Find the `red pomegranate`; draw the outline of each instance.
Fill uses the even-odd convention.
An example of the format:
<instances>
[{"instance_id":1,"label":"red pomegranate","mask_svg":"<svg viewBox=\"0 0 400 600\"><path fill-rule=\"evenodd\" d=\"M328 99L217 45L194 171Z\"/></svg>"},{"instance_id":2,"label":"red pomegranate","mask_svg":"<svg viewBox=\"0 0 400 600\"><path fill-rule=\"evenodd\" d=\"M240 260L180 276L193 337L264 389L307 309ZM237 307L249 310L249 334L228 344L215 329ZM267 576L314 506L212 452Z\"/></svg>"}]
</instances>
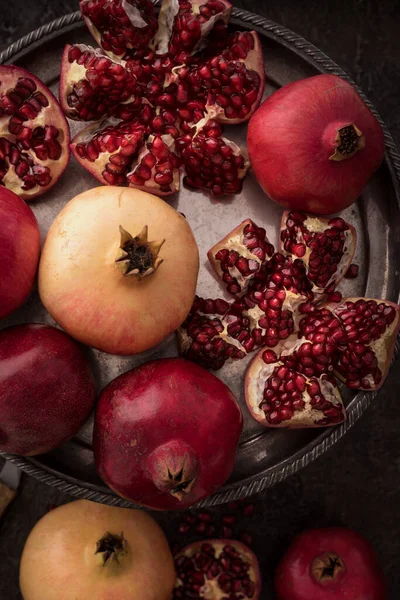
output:
<instances>
[{"instance_id":1,"label":"red pomegranate","mask_svg":"<svg viewBox=\"0 0 400 600\"><path fill-rule=\"evenodd\" d=\"M227 598L249 600L258 600L261 592L261 577L257 558L251 550L241 542L229 539L211 539L192 543L179 552L175 558L177 579L173 595L173 600L201 599L218 600Z\"/></svg>"},{"instance_id":2,"label":"red pomegranate","mask_svg":"<svg viewBox=\"0 0 400 600\"><path fill-rule=\"evenodd\" d=\"M96 411L93 444L97 469L103 480L120 495L132 501L157 510L172 510L188 507L218 490L232 472L242 426L242 415L234 396L223 382L199 366L179 358L167 358L148 362L118 377L108 385L102 393Z\"/></svg>"},{"instance_id":3,"label":"red pomegranate","mask_svg":"<svg viewBox=\"0 0 400 600\"><path fill-rule=\"evenodd\" d=\"M382 128L375 117L351 85L337 76L324 74L297 81L284 86L267 98L249 121L247 141L249 154L254 172L262 188L275 201L288 209L320 214L330 214L338 212L353 203L361 193L370 178L382 162L384 153L384 141Z\"/></svg>"},{"instance_id":4,"label":"red pomegranate","mask_svg":"<svg viewBox=\"0 0 400 600\"><path fill-rule=\"evenodd\" d=\"M383 572L373 549L368 541L356 532L340 527L332 527L305 531L296 538L278 566L275 576L275 588L278 600L325 600L329 598L333 600L387 600L386 584Z\"/></svg>"},{"instance_id":5,"label":"red pomegranate","mask_svg":"<svg viewBox=\"0 0 400 600\"><path fill-rule=\"evenodd\" d=\"M72 336L83 343L113 354L129 355L141 352L158 344L179 326L187 316L194 298L199 266L198 248L189 224L181 214L157 197L138 190L110 186L92 189L78 195L63 208L50 228L43 249L39 270L39 292L43 303L55 320Z\"/></svg>"},{"instance_id":6,"label":"red pomegranate","mask_svg":"<svg viewBox=\"0 0 400 600\"><path fill-rule=\"evenodd\" d=\"M11 327L0 331L0 451L29 456L43 453L55 448L76 434L88 417L94 405L96 393L94 380L88 360L78 345L65 333L53 327L37 324L30 324Z\"/></svg>"},{"instance_id":7,"label":"red pomegranate","mask_svg":"<svg viewBox=\"0 0 400 600\"><path fill-rule=\"evenodd\" d=\"M23 199L29 201L49 190L58 180L67 167L69 160L69 144L70 138L68 124L56 99L49 89L35 76L23 68L12 65L0 65L0 116L5 134L0 139L0 183L15 192Z\"/></svg>"},{"instance_id":8,"label":"red pomegranate","mask_svg":"<svg viewBox=\"0 0 400 600\"><path fill-rule=\"evenodd\" d=\"M71 148L76 159L103 184L134 187L160 195L169 195L179 190L181 169L185 171L184 181L190 188L203 189L218 197L240 192L243 179L249 167L247 153L223 135L222 124L235 124L247 121L261 102L265 80L262 49L256 32L243 31L228 35L227 27L232 7L227 0L163 0L157 25L152 4L146 0L81 0L80 7L86 23L102 50L79 44L66 46L61 65L60 100L65 114L72 119L94 122L83 129L73 140Z\"/></svg>"},{"instance_id":9,"label":"red pomegranate","mask_svg":"<svg viewBox=\"0 0 400 600\"><path fill-rule=\"evenodd\" d=\"M0 246L1 266L0 289L0 319L6 317L23 304L28 297L32 289L39 261L40 247L40 235L37 221L31 209L15 194L1 185L0 190Z\"/></svg>"},{"instance_id":10,"label":"red pomegranate","mask_svg":"<svg viewBox=\"0 0 400 600\"><path fill-rule=\"evenodd\" d=\"M87 600L91 598L98 600L170 600L175 581L175 573L173 561L166 537L155 521L144 511L117 508L87 501L74 501L49 511L35 526L30 533L24 548L20 565L20 587L24 600Z\"/></svg>"}]
</instances>

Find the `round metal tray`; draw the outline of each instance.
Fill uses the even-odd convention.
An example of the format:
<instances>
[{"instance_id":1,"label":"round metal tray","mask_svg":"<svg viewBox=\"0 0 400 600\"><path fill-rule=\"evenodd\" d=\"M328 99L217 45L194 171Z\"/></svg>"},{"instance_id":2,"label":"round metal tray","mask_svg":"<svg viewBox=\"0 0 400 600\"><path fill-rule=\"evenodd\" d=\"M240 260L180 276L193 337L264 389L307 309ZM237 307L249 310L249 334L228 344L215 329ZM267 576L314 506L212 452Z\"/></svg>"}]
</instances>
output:
<instances>
[{"instance_id":1,"label":"round metal tray","mask_svg":"<svg viewBox=\"0 0 400 600\"><path fill-rule=\"evenodd\" d=\"M225 366L218 374L230 387L240 401L243 409L245 425L233 474L219 492L204 500L200 505L210 506L247 496L268 487L301 469L328 449L347 432L375 397L374 393L352 393L344 387L342 391L348 414L348 421L337 427L324 430L269 430L258 425L248 414L243 397L243 379L250 358ZM356 227L359 241L355 261L361 266L358 280L346 280L340 288L344 295L377 297L398 301L400 286L396 264L400 251L400 157L391 138L385 127L386 157L384 163L368 185L360 200L342 215ZM184 188L170 202L186 215L194 231L200 248L201 266L198 288L199 295L210 297L221 296L223 292L207 264L206 251L240 221L248 217L266 228L271 243L277 243L281 209L265 197L252 174L247 177L242 193L231 200L214 201L205 195ZM91 447L92 420L88 421L76 437L59 448L45 455L29 458L4 455L27 473L74 496L118 506L134 506L104 486L96 472ZM289 82L323 72L333 73L351 81L340 68L316 48L300 37L281 26L246 11L233 9L232 28L257 29L263 45L267 78L266 95ZM78 13L73 13L42 27L14 43L0 55L0 62L18 64L33 72L57 93L61 54L66 43L93 43ZM72 158L67 172L53 189L32 207L39 221L43 241L50 224L64 204L77 194L98 184ZM99 390L111 379L149 358L176 355L176 339L172 336L157 348L135 357L117 357L94 351ZM54 325L35 292L24 307L0 324L0 328L22 322L44 322ZM239 143L245 143L246 126L227 127L227 135ZM71 122L72 135L83 125ZM374 108L360 93L375 114Z\"/></svg>"}]
</instances>

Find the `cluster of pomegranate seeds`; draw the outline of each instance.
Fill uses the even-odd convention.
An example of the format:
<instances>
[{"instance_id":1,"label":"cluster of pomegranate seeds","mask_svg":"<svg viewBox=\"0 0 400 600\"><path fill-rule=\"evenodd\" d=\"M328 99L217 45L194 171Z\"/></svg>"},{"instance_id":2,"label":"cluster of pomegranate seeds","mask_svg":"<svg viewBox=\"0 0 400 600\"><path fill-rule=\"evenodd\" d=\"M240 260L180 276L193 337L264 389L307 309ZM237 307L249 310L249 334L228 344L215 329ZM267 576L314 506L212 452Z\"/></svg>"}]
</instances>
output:
<instances>
[{"instance_id":1,"label":"cluster of pomegranate seeds","mask_svg":"<svg viewBox=\"0 0 400 600\"><path fill-rule=\"evenodd\" d=\"M177 583L173 593L173 600L183 600L207 597L207 590L215 589L222 593L220 597L224 600L238 600L249 599L258 597L259 583L257 579L258 571L257 565L253 564L254 556L241 544L234 542L230 544L212 540L186 547L181 554L177 556L175 562L177 574Z\"/></svg>"},{"instance_id":2,"label":"cluster of pomegranate seeds","mask_svg":"<svg viewBox=\"0 0 400 600\"><path fill-rule=\"evenodd\" d=\"M78 134L70 147L78 161L102 183L142 188L160 195L172 194L179 189L180 170L185 170L184 184L193 189L203 189L216 197L239 193L249 165L247 154L222 135L221 123L240 123L248 120L261 101L264 85L264 71L262 51L256 32L242 32L226 36L231 4L224 0L164 0L160 12L158 26L154 26L154 13L147 0L83 0L80 4L87 25L104 52L83 45L67 46L63 55L60 91L61 104L66 115L76 120L100 122ZM82 149L81 143L88 145L105 127L103 118L113 118L106 125L109 137L118 137L121 121L141 123L146 128L141 147L137 147L129 166L120 163L117 174L114 167L105 167L106 163L116 164L111 158L108 148L93 162ZM169 135L177 142L173 145L167 143L170 153L163 157L161 168L142 162L143 151L151 163L152 146L147 137Z\"/></svg>"},{"instance_id":3,"label":"cluster of pomegranate seeds","mask_svg":"<svg viewBox=\"0 0 400 600\"><path fill-rule=\"evenodd\" d=\"M23 69L13 66L1 66L0 71L0 117L3 121L3 134L0 138L0 184L5 185L20 194L23 199L33 198L49 188L57 179L68 163L69 154L66 144L69 138L68 127L60 109L50 91L35 77Z\"/></svg>"},{"instance_id":4,"label":"cluster of pomegranate seeds","mask_svg":"<svg viewBox=\"0 0 400 600\"><path fill-rule=\"evenodd\" d=\"M343 352L338 356L335 368L337 372L344 380L347 386L352 389L363 389L368 390L378 387L386 373L395 341L399 319L399 311L396 305L382 301L363 299L348 299L332 310L341 323L346 334L347 344Z\"/></svg>"},{"instance_id":5,"label":"cluster of pomegranate seeds","mask_svg":"<svg viewBox=\"0 0 400 600\"><path fill-rule=\"evenodd\" d=\"M81 12L92 34L103 50L122 58L129 50L147 46L157 30L157 22L153 4L148 0L81 0L80 5Z\"/></svg>"},{"instance_id":6,"label":"cluster of pomegranate seeds","mask_svg":"<svg viewBox=\"0 0 400 600\"><path fill-rule=\"evenodd\" d=\"M284 253L290 255L294 258L302 259L307 269L308 278L312 282L314 291L319 294L332 294L349 267L354 254L356 241L355 230L341 218L337 217L330 220L294 212L285 212L283 218L281 236L281 246ZM330 301L334 301L336 297L330 297Z\"/></svg>"}]
</instances>

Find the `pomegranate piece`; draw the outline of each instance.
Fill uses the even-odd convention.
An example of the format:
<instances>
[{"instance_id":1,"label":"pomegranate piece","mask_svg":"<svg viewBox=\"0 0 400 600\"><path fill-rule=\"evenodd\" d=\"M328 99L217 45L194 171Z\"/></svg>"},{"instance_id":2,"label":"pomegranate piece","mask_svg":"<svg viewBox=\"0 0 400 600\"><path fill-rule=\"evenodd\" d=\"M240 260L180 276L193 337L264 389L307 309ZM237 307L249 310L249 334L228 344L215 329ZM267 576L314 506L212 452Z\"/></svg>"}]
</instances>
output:
<instances>
[{"instance_id":1,"label":"pomegranate piece","mask_svg":"<svg viewBox=\"0 0 400 600\"><path fill-rule=\"evenodd\" d=\"M267 237L265 229L258 227L251 219L246 219L209 250L207 255L211 265L216 273L226 286L228 292L234 296L239 296L246 292L249 285L260 273L262 268L272 255L274 250Z\"/></svg>"},{"instance_id":2,"label":"pomegranate piece","mask_svg":"<svg viewBox=\"0 0 400 600\"><path fill-rule=\"evenodd\" d=\"M323 299L325 295L333 292L347 271L353 258L356 246L356 232L354 228L339 217L328 219L302 213L284 211L281 228L281 251L295 259L301 259L306 266L308 279L312 282L312 287L317 299Z\"/></svg>"},{"instance_id":3,"label":"pomegranate piece","mask_svg":"<svg viewBox=\"0 0 400 600\"><path fill-rule=\"evenodd\" d=\"M258 562L254 553L243 543L229 539L209 539L188 545L175 556L175 563L177 578L173 595L173 600L180 600L208 598L215 600L227 598L249 600L258 600L261 592L261 577Z\"/></svg>"},{"instance_id":4,"label":"pomegranate piece","mask_svg":"<svg viewBox=\"0 0 400 600\"><path fill-rule=\"evenodd\" d=\"M400 324L400 307L392 302L365 298L347 298L337 305L329 305L330 309L342 324L347 338L347 344L345 349L339 356L335 368L336 374L350 389L373 390L378 389L383 383L386 377L392 357Z\"/></svg>"},{"instance_id":5,"label":"pomegranate piece","mask_svg":"<svg viewBox=\"0 0 400 600\"><path fill-rule=\"evenodd\" d=\"M96 465L100 475L109 486L122 496L140 504L158 510L174 510L188 507L217 491L232 472L243 421L239 406L229 388L219 379L199 366L179 358L168 358L148 362L114 379L102 392L96 410L93 442Z\"/></svg>"},{"instance_id":6,"label":"pomegranate piece","mask_svg":"<svg viewBox=\"0 0 400 600\"><path fill-rule=\"evenodd\" d=\"M157 29L157 20L152 2L148 0L81 0L80 9L89 30L96 41L107 54L113 58L118 57L124 57L127 51L147 46Z\"/></svg>"},{"instance_id":7,"label":"pomegranate piece","mask_svg":"<svg viewBox=\"0 0 400 600\"><path fill-rule=\"evenodd\" d=\"M310 342L304 338L298 339L297 334L279 343L274 350L262 349L254 358L250 364L245 376L245 392L246 402L252 416L259 422L267 427L304 428L322 427L335 425L345 420L345 411L339 391L331 378L326 372L321 373L320 362L320 347L316 353L317 343Z\"/></svg>"},{"instance_id":8,"label":"pomegranate piece","mask_svg":"<svg viewBox=\"0 0 400 600\"><path fill-rule=\"evenodd\" d=\"M190 61L191 55L202 49L207 44L207 37L210 36L211 41L223 43L227 30L227 24L230 18L232 6L227 0L164 0L159 14L158 25L158 31L151 45L159 55L168 53L178 65Z\"/></svg>"},{"instance_id":9,"label":"pomegranate piece","mask_svg":"<svg viewBox=\"0 0 400 600\"><path fill-rule=\"evenodd\" d=\"M1 121L0 138L0 184L8 188L27 201L31 200L44 193L56 183L66 168L69 161L69 127L56 99L48 88L34 75L22 68L13 65L9 66L0 65L0 117Z\"/></svg>"},{"instance_id":10,"label":"pomegranate piece","mask_svg":"<svg viewBox=\"0 0 400 600\"><path fill-rule=\"evenodd\" d=\"M177 332L180 354L208 369L219 370L228 359L242 359L255 348L255 343L248 328L248 320L237 314L231 313L229 303L221 299L214 300L210 299L203 299L196 296L193 306L187 318Z\"/></svg>"},{"instance_id":11,"label":"pomegranate piece","mask_svg":"<svg viewBox=\"0 0 400 600\"><path fill-rule=\"evenodd\" d=\"M183 146L181 153L186 175L183 180L184 184L193 189L203 189L215 196L232 195L241 191L244 178L250 166L246 153L234 143L228 140L221 135L216 135L215 131L220 131L220 127L213 121L207 121L203 128L197 130L196 134L191 138L188 144Z\"/></svg>"},{"instance_id":12,"label":"pomegranate piece","mask_svg":"<svg viewBox=\"0 0 400 600\"><path fill-rule=\"evenodd\" d=\"M135 117L141 105L141 92L135 75L128 69L126 61L114 60L106 56L100 50L81 44L72 45L66 45L62 58L59 97L63 111L71 119L87 121L94 121L110 116L123 120L128 121Z\"/></svg>"},{"instance_id":13,"label":"pomegranate piece","mask_svg":"<svg viewBox=\"0 0 400 600\"><path fill-rule=\"evenodd\" d=\"M342 527L332 527L305 531L297 536L277 567L274 583L278 600L327 600L328 596L331 600L364 600L387 600L387 589L383 570L370 543L358 533Z\"/></svg>"}]
</instances>

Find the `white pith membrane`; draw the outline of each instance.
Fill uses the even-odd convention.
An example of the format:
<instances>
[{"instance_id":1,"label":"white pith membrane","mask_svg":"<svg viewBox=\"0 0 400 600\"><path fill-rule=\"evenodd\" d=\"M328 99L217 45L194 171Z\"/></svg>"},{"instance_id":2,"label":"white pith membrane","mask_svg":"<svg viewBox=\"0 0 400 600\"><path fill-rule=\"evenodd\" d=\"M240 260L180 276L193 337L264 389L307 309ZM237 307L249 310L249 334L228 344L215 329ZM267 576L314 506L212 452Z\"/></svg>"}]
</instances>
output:
<instances>
[{"instance_id":1,"label":"white pith membrane","mask_svg":"<svg viewBox=\"0 0 400 600\"><path fill-rule=\"evenodd\" d=\"M311 397L308 392L307 384L314 380L318 381L323 397L335 407L341 407L344 421L344 408L339 389L329 381L325 379L324 375L309 377L299 373L306 381L306 387L301 396L306 406L300 410L295 409L292 417L288 420L284 420L278 424L272 424L267 421L264 411L260 406L264 400L264 394L265 384L277 367L287 365L278 358L291 355L309 340L303 337L299 339L296 333L281 342L272 350L277 356L277 361L267 365L262 358L265 348L261 349L251 362L247 371L245 388L246 400L253 415L259 422L268 427L276 427L297 428L326 426L326 423L322 423L326 418L323 411L313 407L311 403Z\"/></svg>"},{"instance_id":2,"label":"white pith membrane","mask_svg":"<svg viewBox=\"0 0 400 600\"><path fill-rule=\"evenodd\" d=\"M336 271L331 276L323 289L312 282L312 289L317 298L325 295L325 289L333 282L341 279L349 268L355 252L354 235L352 229L347 229L343 232L345 239L343 249L343 254L337 266ZM329 220L322 217L315 217L311 215L307 215L307 217L302 224L310 233L322 233L332 227L328 225ZM304 245L306 249L305 254L301 259L307 266L312 250L308 246L305 241L301 230L299 229L296 234L296 243ZM299 258L293 253L286 251L282 242L280 250L285 256L291 256L293 260ZM286 220L289 218L290 212L286 216L283 229L286 229Z\"/></svg>"},{"instance_id":3,"label":"white pith membrane","mask_svg":"<svg viewBox=\"0 0 400 600\"><path fill-rule=\"evenodd\" d=\"M387 327L384 333L376 340L369 343L359 342L369 348L375 353L378 363L378 367L382 375L381 381L376 385L371 373L361 378L366 379L370 384L370 388L359 387L358 389L369 391L373 390L381 385L384 380L388 370L396 341L397 332L400 324L400 310L398 306L393 304L389 304L396 310L396 316L392 323ZM345 298L339 305L332 305L328 308L340 319L342 313L347 311L344 303L349 302L356 303L360 298ZM335 371L335 376L343 382L346 383L346 378L340 370L340 358ZM388 303L378 299L362 298L365 302L374 301L377 305L381 304L388 305Z\"/></svg>"},{"instance_id":4,"label":"white pith membrane","mask_svg":"<svg viewBox=\"0 0 400 600\"><path fill-rule=\"evenodd\" d=\"M258 587L259 571L254 554L243 544L236 541L225 539L217 540L214 539L210 540L205 540L194 543L183 549L175 558L175 562L182 556L193 559L194 555L200 552L203 544L210 544L215 550L215 559L218 560L223 552L225 547L230 546L234 548L240 553L240 559L249 567L247 572L249 580ZM219 574L209 579L204 572L205 582L198 592L198 596L206 600L223 600L229 596L228 592L222 590L218 583ZM180 579L178 574L175 585L175 589L178 589L185 586L184 581ZM245 598L254 598L254 595L248 596L240 592L242 595L237 597Z\"/></svg>"},{"instance_id":5,"label":"white pith membrane","mask_svg":"<svg viewBox=\"0 0 400 600\"><path fill-rule=\"evenodd\" d=\"M56 101L45 86L29 73L21 72L20 77L16 77L16 73L19 71L18 67L10 66L0 66L0 97L4 97L9 93L15 91L17 82L21 79L27 79L34 83L37 88L20 105L13 115L9 114L0 117L0 138L7 140L17 148L20 154L20 160L15 164L11 163L8 155L6 155L0 147L0 160L5 162L7 170L0 183L24 199L29 199L41 194L53 185L54 176L52 169L55 164L68 164L68 152L65 147L68 129L65 120L65 130L60 126L60 120L64 118L61 110ZM18 117L18 111L35 96L33 95L38 92L47 97L48 105L42 107L35 117L23 120L21 126L29 128L32 132L37 128L55 127L59 134L54 138L61 147L61 157L54 159L49 158L43 159L39 158L32 147L26 148L18 136L9 132L9 123L13 116ZM29 189L24 189L24 180L16 173L20 162L26 163L27 156L35 163L30 165L25 175L35 176L34 167L43 167L49 169L50 179L48 183L42 186L37 183ZM57 174L57 179L61 172L61 168Z\"/></svg>"}]
</instances>

